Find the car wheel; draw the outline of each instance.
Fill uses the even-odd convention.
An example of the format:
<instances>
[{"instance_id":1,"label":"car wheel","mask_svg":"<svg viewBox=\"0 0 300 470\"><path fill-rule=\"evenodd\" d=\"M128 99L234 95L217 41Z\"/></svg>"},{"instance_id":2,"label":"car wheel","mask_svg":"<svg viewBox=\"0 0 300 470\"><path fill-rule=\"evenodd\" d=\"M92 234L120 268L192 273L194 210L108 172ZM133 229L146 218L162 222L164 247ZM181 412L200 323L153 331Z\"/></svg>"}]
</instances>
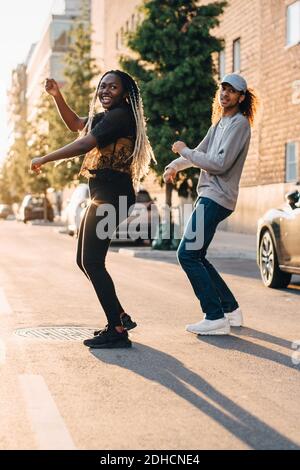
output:
<instances>
[{"instance_id":1,"label":"car wheel","mask_svg":"<svg viewBox=\"0 0 300 470\"><path fill-rule=\"evenodd\" d=\"M259 250L259 263L262 280L265 286L272 288L287 287L290 282L292 274L284 272L279 269L277 255L274 243L270 233L267 229L263 235L261 239Z\"/></svg>"}]
</instances>

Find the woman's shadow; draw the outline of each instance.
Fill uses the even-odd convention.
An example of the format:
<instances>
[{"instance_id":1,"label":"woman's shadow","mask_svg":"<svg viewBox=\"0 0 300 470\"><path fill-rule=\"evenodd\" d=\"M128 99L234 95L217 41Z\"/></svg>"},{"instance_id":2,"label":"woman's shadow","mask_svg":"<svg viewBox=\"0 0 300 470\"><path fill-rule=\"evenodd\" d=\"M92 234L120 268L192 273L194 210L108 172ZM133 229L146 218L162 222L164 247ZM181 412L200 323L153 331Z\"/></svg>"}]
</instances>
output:
<instances>
[{"instance_id":1,"label":"woman's shadow","mask_svg":"<svg viewBox=\"0 0 300 470\"><path fill-rule=\"evenodd\" d=\"M200 376L186 368L183 363L170 355L139 343L134 343L134 347L130 350L90 350L96 359L104 363L115 365L129 370L146 379L157 383L174 393L214 420L251 448L256 449L299 449L299 446L253 415L225 395L221 393ZM191 386L199 392L191 391Z\"/></svg>"}]
</instances>

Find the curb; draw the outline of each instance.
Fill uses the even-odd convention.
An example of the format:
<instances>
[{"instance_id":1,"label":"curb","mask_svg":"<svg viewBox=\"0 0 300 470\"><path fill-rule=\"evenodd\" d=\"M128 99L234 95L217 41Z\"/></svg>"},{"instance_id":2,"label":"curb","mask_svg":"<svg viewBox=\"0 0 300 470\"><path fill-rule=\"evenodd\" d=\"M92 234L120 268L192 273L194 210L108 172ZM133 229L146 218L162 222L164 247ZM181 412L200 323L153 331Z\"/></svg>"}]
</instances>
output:
<instances>
[{"instance_id":1,"label":"curb","mask_svg":"<svg viewBox=\"0 0 300 470\"><path fill-rule=\"evenodd\" d=\"M143 249L137 250L133 249L119 248L118 253L129 257L133 257L151 260L159 260L173 262L177 262L176 251L142 250ZM256 253L252 251L240 251L228 250L228 247L213 249L208 250L208 257L213 258L233 259L256 260Z\"/></svg>"}]
</instances>

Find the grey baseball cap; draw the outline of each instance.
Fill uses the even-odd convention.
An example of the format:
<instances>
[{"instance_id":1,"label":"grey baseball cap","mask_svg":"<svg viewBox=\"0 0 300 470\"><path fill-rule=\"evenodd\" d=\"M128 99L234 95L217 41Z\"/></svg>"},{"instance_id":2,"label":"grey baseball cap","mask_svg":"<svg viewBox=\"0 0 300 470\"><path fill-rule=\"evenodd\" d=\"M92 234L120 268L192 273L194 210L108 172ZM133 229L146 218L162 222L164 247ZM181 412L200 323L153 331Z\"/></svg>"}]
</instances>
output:
<instances>
[{"instance_id":1,"label":"grey baseball cap","mask_svg":"<svg viewBox=\"0 0 300 470\"><path fill-rule=\"evenodd\" d=\"M221 82L223 85L223 83L227 83L231 85L234 89L238 91L242 91L245 93L247 90L247 82L241 75L233 73L232 74L228 74L224 76Z\"/></svg>"}]
</instances>

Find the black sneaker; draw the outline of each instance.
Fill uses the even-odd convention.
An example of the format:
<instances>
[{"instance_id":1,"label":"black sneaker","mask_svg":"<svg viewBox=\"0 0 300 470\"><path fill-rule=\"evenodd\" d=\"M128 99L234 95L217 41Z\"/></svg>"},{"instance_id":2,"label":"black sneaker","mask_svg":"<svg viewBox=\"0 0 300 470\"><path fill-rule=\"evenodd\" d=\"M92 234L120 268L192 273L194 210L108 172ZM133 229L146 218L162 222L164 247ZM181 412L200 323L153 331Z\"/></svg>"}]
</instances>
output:
<instances>
[{"instance_id":1,"label":"black sneaker","mask_svg":"<svg viewBox=\"0 0 300 470\"><path fill-rule=\"evenodd\" d=\"M132 345L131 341L129 340L127 331L121 332L123 333L119 333L115 330L107 327L101 331L98 335L93 337L94 338L83 340L83 344L88 347L98 349L103 349L108 348L106 349L119 348L130 348Z\"/></svg>"},{"instance_id":2,"label":"black sneaker","mask_svg":"<svg viewBox=\"0 0 300 470\"><path fill-rule=\"evenodd\" d=\"M121 323L123 327L124 328L128 331L134 329L136 326L137 328L137 323L133 321L129 315L125 313L121 318ZM95 330L94 332L94 336L96 336L100 334L103 330L103 329L99 330ZM104 329L105 329L109 326L107 324Z\"/></svg>"},{"instance_id":3,"label":"black sneaker","mask_svg":"<svg viewBox=\"0 0 300 470\"><path fill-rule=\"evenodd\" d=\"M121 317L121 322L123 327L128 331L133 329L137 327L137 323L132 320L130 316L126 313L122 316Z\"/></svg>"}]
</instances>

